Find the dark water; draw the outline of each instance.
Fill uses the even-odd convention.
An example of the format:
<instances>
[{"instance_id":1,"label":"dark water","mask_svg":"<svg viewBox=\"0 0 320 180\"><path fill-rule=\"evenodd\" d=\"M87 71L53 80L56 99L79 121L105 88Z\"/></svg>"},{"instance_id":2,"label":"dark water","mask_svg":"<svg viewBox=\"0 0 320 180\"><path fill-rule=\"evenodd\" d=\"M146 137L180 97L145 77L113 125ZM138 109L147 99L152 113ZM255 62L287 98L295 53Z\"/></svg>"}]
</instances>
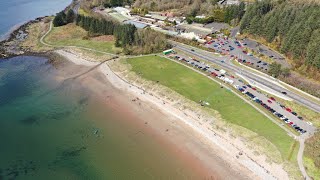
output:
<instances>
[{"instance_id":1,"label":"dark water","mask_svg":"<svg viewBox=\"0 0 320 180\"><path fill-rule=\"evenodd\" d=\"M0 0L0 41L6 33L16 25L36 18L42 16L49 15L53 15L64 8L71 3L71 0Z\"/></svg>"},{"instance_id":2,"label":"dark water","mask_svg":"<svg viewBox=\"0 0 320 180\"><path fill-rule=\"evenodd\" d=\"M163 147L150 135L137 133L140 129L130 123L120 115L116 114L91 95L90 91L76 82L61 83L56 80L61 72L52 66L45 58L20 56L7 60L0 60L0 180L15 179L31 180L56 179L164 179L199 179L196 175L169 151Z\"/></svg>"}]
</instances>

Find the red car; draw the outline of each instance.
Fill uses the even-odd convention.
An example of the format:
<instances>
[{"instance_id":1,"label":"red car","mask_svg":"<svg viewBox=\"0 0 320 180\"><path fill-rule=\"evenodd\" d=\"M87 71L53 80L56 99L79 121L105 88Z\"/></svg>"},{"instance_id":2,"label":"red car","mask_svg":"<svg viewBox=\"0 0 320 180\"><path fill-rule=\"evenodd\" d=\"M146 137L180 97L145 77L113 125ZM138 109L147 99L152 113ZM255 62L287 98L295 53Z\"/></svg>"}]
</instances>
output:
<instances>
[{"instance_id":1,"label":"red car","mask_svg":"<svg viewBox=\"0 0 320 180\"><path fill-rule=\"evenodd\" d=\"M285 109L289 112L293 111L289 108L287 108Z\"/></svg>"},{"instance_id":2,"label":"red car","mask_svg":"<svg viewBox=\"0 0 320 180\"><path fill-rule=\"evenodd\" d=\"M251 88L254 90L256 90L256 88Z\"/></svg>"},{"instance_id":3,"label":"red car","mask_svg":"<svg viewBox=\"0 0 320 180\"><path fill-rule=\"evenodd\" d=\"M213 72L210 74L215 77L217 76L217 74Z\"/></svg>"},{"instance_id":4,"label":"red car","mask_svg":"<svg viewBox=\"0 0 320 180\"><path fill-rule=\"evenodd\" d=\"M271 100L276 101L275 98L271 97L270 98Z\"/></svg>"},{"instance_id":5,"label":"red car","mask_svg":"<svg viewBox=\"0 0 320 180\"><path fill-rule=\"evenodd\" d=\"M272 101L270 100L268 100L268 103L272 103Z\"/></svg>"},{"instance_id":6,"label":"red car","mask_svg":"<svg viewBox=\"0 0 320 180\"><path fill-rule=\"evenodd\" d=\"M236 78L234 76L230 76L232 78Z\"/></svg>"}]
</instances>

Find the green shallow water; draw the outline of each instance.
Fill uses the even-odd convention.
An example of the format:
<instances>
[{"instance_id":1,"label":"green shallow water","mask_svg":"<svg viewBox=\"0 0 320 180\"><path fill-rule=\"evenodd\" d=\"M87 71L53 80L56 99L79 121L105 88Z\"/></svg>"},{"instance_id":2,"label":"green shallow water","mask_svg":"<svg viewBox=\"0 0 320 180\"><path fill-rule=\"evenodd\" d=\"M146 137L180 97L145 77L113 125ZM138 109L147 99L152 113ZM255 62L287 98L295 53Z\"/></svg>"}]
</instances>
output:
<instances>
[{"instance_id":1,"label":"green shallow water","mask_svg":"<svg viewBox=\"0 0 320 180\"><path fill-rule=\"evenodd\" d=\"M62 84L54 79L60 72L49 63L44 57L21 56L5 60L0 60L0 180L7 179L39 180L46 179L177 179L200 179L197 175L180 160L157 142L152 135L138 133L140 129L130 123L120 115L102 105L99 101L90 95L89 91L76 83Z\"/></svg>"}]
</instances>

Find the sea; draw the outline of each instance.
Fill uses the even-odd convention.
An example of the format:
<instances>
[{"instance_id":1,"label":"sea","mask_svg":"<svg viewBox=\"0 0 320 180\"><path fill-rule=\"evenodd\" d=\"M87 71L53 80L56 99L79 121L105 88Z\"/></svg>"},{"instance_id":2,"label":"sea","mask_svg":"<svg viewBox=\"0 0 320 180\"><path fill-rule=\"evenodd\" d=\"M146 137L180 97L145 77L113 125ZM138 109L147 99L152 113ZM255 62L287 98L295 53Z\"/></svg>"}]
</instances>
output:
<instances>
[{"instance_id":1,"label":"sea","mask_svg":"<svg viewBox=\"0 0 320 180\"><path fill-rule=\"evenodd\" d=\"M72 2L71 0L0 0L0 41L8 37L9 33L20 25L38 17L50 15L54 15L58 12L62 10Z\"/></svg>"},{"instance_id":2,"label":"sea","mask_svg":"<svg viewBox=\"0 0 320 180\"><path fill-rule=\"evenodd\" d=\"M198 175L185 163L183 159L177 158L171 150L158 141L152 133L142 132L140 127L136 125L135 120L117 112L103 101L94 95L88 86L78 82L73 78L65 78L66 69L67 65L58 65L45 57L29 56L20 56L7 59L0 59L0 180L14 179L29 180L59 179L110 180L117 179L121 180L132 179L142 180L159 179L199 179ZM110 92L107 87L104 93Z\"/></svg>"}]
</instances>

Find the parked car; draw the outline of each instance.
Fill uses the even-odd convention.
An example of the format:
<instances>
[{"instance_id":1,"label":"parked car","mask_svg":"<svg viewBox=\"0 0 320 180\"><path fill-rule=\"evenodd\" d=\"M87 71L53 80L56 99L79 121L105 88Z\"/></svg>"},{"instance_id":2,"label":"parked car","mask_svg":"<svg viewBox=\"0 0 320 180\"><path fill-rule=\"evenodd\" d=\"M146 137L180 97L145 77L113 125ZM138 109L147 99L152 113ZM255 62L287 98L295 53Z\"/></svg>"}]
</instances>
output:
<instances>
[{"instance_id":1,"label":"parked car","mask_svg":"<svg viewBox=\"0 0 320 180\"><path fill-rule=\"evenodd\" d=\"M272 103L272 101L270 100L268 100L268 103Z\"/></svg>"},{"instance_id":2,"label":"parked car","mask_svg":"<svg viewBox=\"0 0 320 180\"><path fill-rule=\"evenodd\" d=\"M297 116L297 113L295 112L290 112L294 115Z\"/></svg>"}]
</instances>

